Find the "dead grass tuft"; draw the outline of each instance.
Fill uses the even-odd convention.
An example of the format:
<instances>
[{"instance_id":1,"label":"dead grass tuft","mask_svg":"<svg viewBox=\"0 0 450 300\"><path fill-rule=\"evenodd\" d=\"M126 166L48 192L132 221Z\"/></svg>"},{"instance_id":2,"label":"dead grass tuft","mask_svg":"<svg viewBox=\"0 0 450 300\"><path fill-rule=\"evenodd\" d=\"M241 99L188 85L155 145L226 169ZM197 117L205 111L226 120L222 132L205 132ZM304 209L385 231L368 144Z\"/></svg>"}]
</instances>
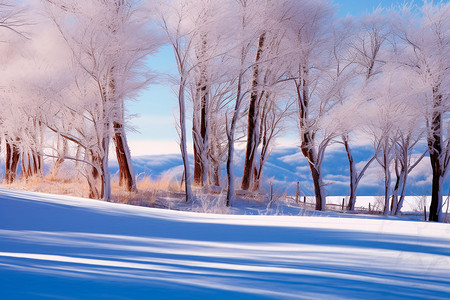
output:
<instances>
[{"instance_id":1,"label":"dead grass tuft","mask_svg":"<svg viewBox=\"0 0 450 300\"><path fill-rule=\"evenodd\" d=\"M21 178L12 184L8 185L1 185L4 187L19 190L24 190L33 192L37 192L54 194L69 195L79 197L88 197L88 189L87 185L85 181L79 178L58 178L51 176L34 176L26 178Z\"/></svg>"},{"instance_id":2,"label":"dead grass tuft","mask_svg":"<svg viewBox=\"0 0 450 300\"><path fill-rule=\"evenodd\" d=\"M154 179L149 176L139 178L137 182L137 192L129 192L119 185L119 177L114 177L111 184L112 188L112 196L115 202L139 206L151 207L170 208L177 205L173 202L182 202L183 196L183 191L180 186L180 183L171 176L164 176Z\"/></svg>"},{"instance_id":3,"label":"dead grass tuft","mask_svg":"<svg viewBox=\"0 0 450 300\"><path fill-rule=\"evenodd\" d=\"M137 184L137 188L143 190L163 190L173 192L180 192L182 191L182 187L180 183L176 180L175 180L173 176L167 175L163 175L155 179L154 179L149 176L143 177L138 179Z\"/></svg>"}]
</instances>

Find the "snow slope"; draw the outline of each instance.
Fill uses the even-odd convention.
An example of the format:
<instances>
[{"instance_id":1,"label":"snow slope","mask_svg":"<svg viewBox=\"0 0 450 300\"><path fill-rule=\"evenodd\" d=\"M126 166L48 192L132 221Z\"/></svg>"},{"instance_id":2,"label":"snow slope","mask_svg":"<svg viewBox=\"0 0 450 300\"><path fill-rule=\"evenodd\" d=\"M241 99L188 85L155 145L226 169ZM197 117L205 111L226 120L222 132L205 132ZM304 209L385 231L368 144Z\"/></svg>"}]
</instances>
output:
<instances>
[{"instance_id":1,"label":"snow slope","mask_svg":"<svg viewBox=\"0 0 450 300\"><path fill-rule=\"evenodd\" d=\"M362 299L450 299L450 225L367 217L342 218L330 217L224 215L212 215L137 207L64 196L19 192L0 189L0 299L231 299Z\"/></svg>"}]
</instances>

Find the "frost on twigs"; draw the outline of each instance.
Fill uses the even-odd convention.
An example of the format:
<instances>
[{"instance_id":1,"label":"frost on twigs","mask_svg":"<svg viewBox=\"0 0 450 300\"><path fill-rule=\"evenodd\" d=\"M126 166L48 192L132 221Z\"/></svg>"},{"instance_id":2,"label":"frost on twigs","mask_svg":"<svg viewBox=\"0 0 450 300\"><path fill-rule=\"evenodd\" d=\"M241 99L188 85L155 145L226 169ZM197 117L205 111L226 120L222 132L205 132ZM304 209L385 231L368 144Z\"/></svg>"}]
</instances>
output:
<instances>
[{"instance_id":1,"label":"frost on twigs","mask_svg":"<svg viewBox=\"0 0 450 300\"><path fill-rule=\"evenodd\" d=\"M192 203L192 211L204 213L223 214L229 214L229 209L226 205L226 199L224 196L210 195L204 193L198 192L194 194L194 199Z\"/></svg>"}]
</instances>

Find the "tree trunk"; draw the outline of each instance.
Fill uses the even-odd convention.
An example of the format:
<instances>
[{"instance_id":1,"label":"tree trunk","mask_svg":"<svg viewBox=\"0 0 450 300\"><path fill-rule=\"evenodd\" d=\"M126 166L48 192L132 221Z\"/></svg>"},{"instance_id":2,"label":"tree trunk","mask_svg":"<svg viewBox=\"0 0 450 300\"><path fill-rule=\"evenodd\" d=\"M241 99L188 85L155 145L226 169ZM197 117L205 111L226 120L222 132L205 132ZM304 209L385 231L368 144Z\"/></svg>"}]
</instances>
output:
<instances>
[{"instance_id":1,"label":"tree trunk","mask_svg":"<svg viewBox=\"0 0 450 300\"><path fill-rule=\"evenodd\" d=\"M390 186L391 178L389 164L388 158L386 154L384 152L383 157L383 161L384 165L383 165L385 176L385 202L384 210L383 214L386 215L388 215L389 211L390 193Z\"/></svg>"},{"instance_id":2,"label":"tree trunk","mask_svg":"<svg viewBox=\"0 0 450 300\"><path fill-rule=\"evenodd\" d=\"M63 138L59 136L58 138L57 147L57 151L58 157L53 165L51 173L53 177L56 177L60 168L63 164L65 159L66 154L67 156L68 144L67 139ZM79 156L76 156L77 161L79 158Z\"/></svg>"},{"instance_id":3,"label":"tree trunk","mask_svg":"<svg viewBox=\"0 0 450 300\"><path fill-rule=\"evenodd\" d=\"M209 154L211 162L210 167L211 169L209 173L209 183L216 186L220 186L220 162L217 157L217 152L221 150L217 149L220 147L216 144L212 144L209 148L211 150Z\"/></svg>"},{"instance_id":4,"label":"tree trunk","mask_svg":"<svg viewBox=\"0 0 450 300\"><path fill-rule=\"evenodd\" d=\"M187 203L191 202L192 198L191 181L189 161L187 150L186 137L186 126L185 97L184 92L185 94L185 84L183 78L180 84L178 97L179 103L180 130L180 147L183 161L184 169L184 178L186 197L186 201Z\"/></svg>"},{"instance_id":5,"label":"tree trunk","mask_svg":"<svg viewBox=\"0 0 450 300\"><path fill-rule=\"evenodd\" d=\"M6 151L5 172L5 180L7 184L11 184L16 180L19 161L20 159L20 153L18 148L15 143L10 141L6 138Z\"/></svg>"},{"instance_id":6,"label":"tree trunk","mask_svg":"<svg viewBox=\"0 0 450 300\"><path fill-rule=\"evenodd\" d=\"M196 141L195 140L194 142L193 148L194 154L194 184L196 185L203 186L202 178L203 170L202 162L200 156L200 151L201 151L198 146ZM195 139L195 137L194 136L194 141Z\"/></svg>"},{"instance_id":7,"label":"tree trunk","mask_svg":"<svg viewBox=\"0 0 450 300\"><path fill-rule=\"evenodd\" d=\"M324 191L323 186L322 178L320 170L321 169L317 170L316 167L312 163L308 163L311 171L313 182L315 194L316 202L315 208L316 210L325 211L326 209L326 200Z\"/></svg>"},{"instance_id":8,"label":"tree trunk","mask_svg":"<svg viewBox=\"0 0 450 300\"><path fill-rule=\"evenodd\" d=\"M11 183L14 182L17 176L17 172L20 159L20 154L19 150L17 146L13 145L13 149L11 165L11 172L12 176Z\"/></svg>"},{"instance_id":9,"label":"tree trunk","mask_svg":"<svg viewBox=\"0 0 450 300\"><path fill-rule=\"evenodd\" d=\"M350 195L349 200L347 206L347 210L353 211L355 209L356 197L356 191L358 183L357 178L357 174L356 165L354 161L353 155L352 154L348 140L349 139L345 136L342 137L343 140L347 155L348 161L349 161L350 183Z\"/></svg>"},{"instance_id":10,"label":"tree trunk","mask_svg":"<svg viewBox=\"0 0 450 300\"><path fill-rule=\"evenodd\" d=\"M124 183L128 191L136 191L136 183L132 165L131 162L131 156L126 138L125 132L122 124L118 122L113 122L114 132L114 140L116 148L116 154L118 162L120 175L119 184L121 187Z\"/></svg>"},{"instance_id":11,"label":"tree trunk","mask_svg":"<svg viewBox=\"0 0 450 300\"><path fill-rule=\"evenodd\" d=\"M232 201L234 197L235 190L234 183L234 171L233 167L234 153L234 138L236 126L239 117L239 113L242 99L241 98L242 80L243 74L241 73L238 78L236 99L235 108L233 114L229 130L228 128L228 124L226 124L227 128L228 148L228 154L226 166L227 174L227 184L228 182L227 194L226 207L230 206Z\"/></svg>"},{"instance_id":12,"label":"tree trunk","mask_svg":"<svg viewBox=\"0 0 450 300\"><path fill-rule=\"evenodd\" d=\"M30 168L30 158L28 155L28 161L27 158L27 153L23 152L22 153L22 163L21 178L23 178L27 179L32 174L29 174Z\"/></svg>"},{"instance_id":13,"label":"tree trunk","mask_svg":"<svg viewBox=\"0 0 450 300\"><path fill-rule=\"evenodd\" d=\"M33 170L35 175L42 175L42 163L41 156L35 151L33 151L33 157L32 155L33 161L33 165L34 169Z\"/></svg>"},{"instance_id":14,"label":"tree trunk","mask_svg":"<svg viewBox=\"0 0 450 300\"><path fill-rule=\"evenodd\" d=\"M209 146L209 123L208 119L209 115L209 93L206 84L202 89L202 98L201 121L201 133L203 145L203 151L201 155L202 163L203 167L202 168L202 183L204 186L207 182L208 178L209 162L208 158Z\"/></svg>"},{"instance_id":15,"label":"tree trunk","mask_svg":"<svg viewBox=\"0 0 450 300\"><path fill-rule=\"evenodd\" d=\"M255 152L259 155L254 155L259 157L259 161L254 163L253 180L253 185L252 190L256 192L260 190L262 176L264 165L270 153L270 146L273 136L274 127L267 126L266 119L268 112L266 104L269 98L268 93L264 93L266 94L266 102L263 107L262 114L259 119L260 124L259 133L259 138ZM261 146L260 154L258 151L259 144L263 144Z\"/></svg>"},{"instance_id":16,"label":"tree trunk","mask_svg":"<svg viewBox=\"0 0 450 300\"><path fill-rule=\"evenodd\" d=\"M442 190L445 171L442 160L441 162L442 150L442 130L441 126L442 120L442 112L439 110L442 106L442 96L438 91L438 87L433 88L433 109L434 109L430 126L430 132L428 138L428 145L433 178L432 179L432 197L430 206L429 221L442 222L442 213L441 209L442 205Z\"/></svg>"},{"instance_id":17,"label":"tree trunk","mask_svg":"<svg viewBox=\"0 0 450 300\"><path fill-rule=\"evenodd\" d=\"M319 162L317 162L317 156L312 146L312 139L310 133L306 130L303 135L302 143L301 148L303 154L307 160L309 165L313 181L316 203L315 209L317 210L326 211L326 201L324 189L322 180L321 167Z\"/></svg>"},{"instance_id":18,"label":"tree trunk","mask_svg":"<svg viewBox=\"0 0 450 300\"><path fill-rule=\"evenodd\" d=\"M197 89L193 109L193 117L192 136L193 140L194 162L194 184L197 185L202 186L203 184L202 180L203 176L202 177L203 171L203 165L202 161L201 156L202 149L201 148L203 143L201 134L200 125L202 117L200 113L202 109L201 108L201 101L197 99L201 97L200 94L199 89Z\"/></svg>"},{"instance_id":19,"label":"tree trunk","mask_svg":"<svg viewBox=\"0 0 450 300\"><path fill-rule=\"evenodd\" d=\"M403 175L403 167L402 169L399 173L398 169L397 171L398 165L397 159L395 163L396 173L396 180L394 188L392 192L392 197L390 210L392 215L397 211L398 205L398 194L401 184L401 179Z\"/></svg>"},{"instance_id":20,"label":"tree trunk","mask_svg":"<svg viewBox=\"0 0 450 300\"><path fill-rule=\"evenodd\" d=\"M194 183L201 186L205 185L207 183L209 167L208 154L209 140L209 124L208 120L209 110L209 92L208 73L207 68L204 62L207 50L207 38L205 33L201 34L202 44L197 54L197 58L200 62L199 67L199 76L197 84L196 98L200 105L198 109L200 113L199 121L194 119L198 117L198 113L194 111L193 133L194 145Z\"/></svg>"},{"instance_id":21,"label":"tree trunk","mask_svg":"<svg viewBox=\"0 0 450 300\"><path fill-rule=\"evenodd\" d=\"M111 199L111 186L110 175L108 167L109 152L110 138L109 134L105 134L107 135L103 138L102 144L103 152L103 157L101 163L101 180L102 178L101 185L102 189L101 190L101 198L105 201L110 201ZM107 132L109 132L109 126L106 127L108 128Z\"/></svg>"},{"instance_id":22,"label":"tree trunk","mask_svg":"<svg viewBox=\"0 0 450 300\"><path fill-rule=\"evenodd\" d=\"M443 183L444 179L439 160L439 155L435 153L430 154L430 158L432 167L432 196L431 200L429 217L429 221L441 222L443 218L442 215L442 191Z\"/></svg>"},{"instance_id":23,"label":"tree trunk","mask_svg":"<svg viewBox=\"0 0 450 300\"><path fill-rule=\"evenodd\" d=\"M408 174L408 172L404 172L403 175L402 184L402 188L400 197L395 211L395 215L399 215L402 208L405 197L406 185Z\"/></svg>"},{"instance_id":24,"label":"tree trunk","mask_svg":"<svg viewBox=\"0 0 450 300\"><path fill-rule=\"evenodd\" d=\"M262 34L259 38L258 46L253 73L252 89L248 113L247 142L245 159L244 160L244 167L241 186L241 189L245 190L249 190L252 180L253 172L255 165L256 154L259 143L259 120L260 122L259 113L259 103L260 95L264 92L258 92L259 78L259 68L258 64L262 55L265 38L265 34Z\"/></svg>"},{"instance_id":25,"label":"tree trunk","mask_svg":"<svg viewBox=\"0 0 450 300\"><path fill-rule=\"evenodd\" d=\"M8 139L5 140L6 146L5 167L5 180L6 184L10 184L11 182L11 170L12 152L12 146L8 140Z\"/></svg>"},{"instance_id":26,"label":"tree trunk","mask_svg":"<svg viewBox=\"0 0 450 300\"><path fill-rule=\"evenodd\" d=\"M28 178L35 175L43 175L43 173L41 159L40 155L35 151L31 150L32 151L22 152L22 164L21 177L26 178Z\"/></svg>"},{"instance_id":27,"label":"tree trunk","mask_svg":"<svg viewBox=\"0 0 450 300\"><path fill-rule=\"evenodd\" d=\"M300 147L303 155L308 161L313 181L315 193L316 205L316 210L326 210L326 201L320 169L321 169L320 163L317 158L317 153L315 152L314 137L314 133L309 126L309 117L308 113L309 107L308 79L307 81L308 71L305 66L299 65L299 80L296 85L296 88L298 100L299 122L301 141L301 145Z\"/></svg>"},{"instance_id":28,"label":"tree trunk","mask_svg":"<svg viewBox=\"0 0 450 300\"><path fill-rule=\"evenodd\" d=\"M91 166L91 172L87 177L88 184L89 188L89 195L88 197L92 199L101 199L101 193L98 189L98 184L97 184L99 179L102 167L101 165L102 163L100 156L96 153L93 152L95 151L90 150L89 156L90 156L93 166Z\"/></svg>"},{"instance_id":29,"label":"tree trunk","mask_svg":"<svg viewBox=\"0 0 450 300\"><path fill-rule=\"evenodd\" d=\"M213 182L215 186L220 186L220 175L219 177L220 171L220 167L217 163L217 165L213 165L213 180L214 180Z\"/></svg>"},{"instance_id":30,"label":"tree trunk","mask_svg":"<svg viewBox=\"0 0 450 300\"><path fill-rule=\"evenodd\" d=\"M234 197L234 172L233 168L234 152L234 134L235 126L232 124L229 135L228 140L228 154L226 166L227 172L227 184L228 182L227 196L226 207L230 206L232 201Z\"/></svg>"},{"instance_id":31,"label":"tree trunk","mask_svg":"<svg viewBox=\"0 0 450 300\"><path fill-rule=\"evenodd\" d=\"M200 117L194 108L193 119L193 129L194 151L194 183L201 186L205 185L207 181L208 175L208 159L207 157L209 140L208 142L208 133L209 129L208 122L208 101L209 103L207 87L208 86L204 85L199 89L200 99Z\"/></svg>"},{"instance_id":32,"label":"tree trunk","mask_svg":"<svg viewBox=\"0 0 450 300\"><path fill-rule=\"evenodd\" d=\"M261 165L258 167L255 166L254 171L254 177L252 190L256 192L257 190L258 192L261 186L262 167Z\"/></svg>"}]
</instances>

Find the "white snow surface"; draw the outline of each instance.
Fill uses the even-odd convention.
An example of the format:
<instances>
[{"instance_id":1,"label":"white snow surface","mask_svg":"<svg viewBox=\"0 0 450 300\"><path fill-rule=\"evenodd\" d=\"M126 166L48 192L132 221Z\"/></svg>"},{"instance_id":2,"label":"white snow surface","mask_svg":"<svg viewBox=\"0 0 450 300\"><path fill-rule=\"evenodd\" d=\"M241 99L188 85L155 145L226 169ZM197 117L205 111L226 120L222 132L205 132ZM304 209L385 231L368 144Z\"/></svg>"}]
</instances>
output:
<instances>
[{"instance_id":1,"label":"white snow surface","mask_svg":"<svg viewBox=\"0 0 450 300\"><path fill-rule=\"evenodd\" d=\"M328 299L450 299L450 225L357 215L339 218L337 214L309 216L216 215L138 207L72 197L0 189L0 299L231 299Z\"/></svg>"}]
</instances>

